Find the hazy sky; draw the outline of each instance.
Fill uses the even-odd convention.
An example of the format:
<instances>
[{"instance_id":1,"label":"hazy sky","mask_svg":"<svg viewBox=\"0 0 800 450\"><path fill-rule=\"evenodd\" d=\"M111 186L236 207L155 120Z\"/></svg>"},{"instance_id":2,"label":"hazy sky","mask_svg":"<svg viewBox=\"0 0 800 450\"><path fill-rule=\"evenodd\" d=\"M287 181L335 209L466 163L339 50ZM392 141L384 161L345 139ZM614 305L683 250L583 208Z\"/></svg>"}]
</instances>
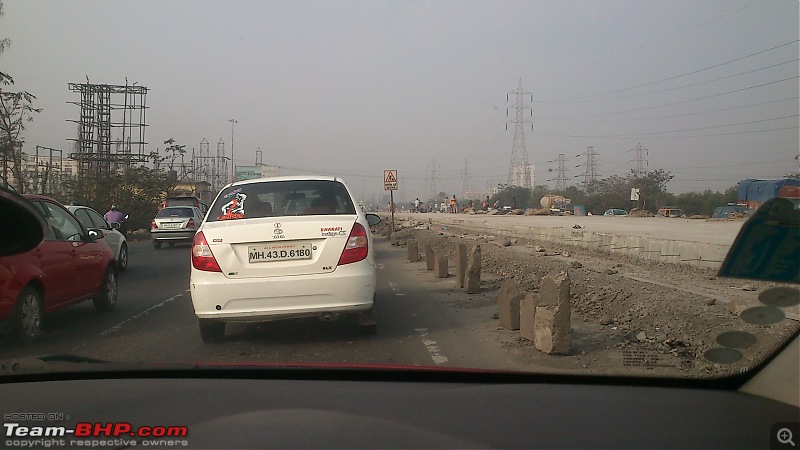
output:
<instances>
[{"instance_id":1,"label":"hazy sky","mask_svg":"<svg viewBox=\"0 0 800 450\"><path fill-rule=\"evenodd\" d=\"M633 168L633 147L640 142L648 151L649 169L664 168L677 176L668 187L672 192L727 188L743 178L774 178L798 169L798 2L794 0L444 1L75 1L4 0L5 14L0 20L0 37L10 37L12 44L0 57L0 69L16 78L16 88L33 92L42 110L25 134L27 152L37 145L68 149L67 139L75 136L79 108L66 102L79 100L66 86L70 82L125 84L125 79L149 87L146 140L156 148L169 138L198 149L201 140L231 142L231 118L235 118L235 161L239 165L253 164L258 146L264 151L264 163L283 166L282 174L315 173L342 175L360 196L382 195L382 169L399 169L400 199L427 196L426 182L433 159L440 165L436 191L461 193L465 160L472 190L507 182L514 132L505 111L514 101L505 97L519 82L531 93L534 129L526 134L529 161L536 166L536 184L553 184L552 162L560 152L568 157L569 177L579 175L587 145L599 154L599 175L626 174Z\"/></svg>"}]
</instances>

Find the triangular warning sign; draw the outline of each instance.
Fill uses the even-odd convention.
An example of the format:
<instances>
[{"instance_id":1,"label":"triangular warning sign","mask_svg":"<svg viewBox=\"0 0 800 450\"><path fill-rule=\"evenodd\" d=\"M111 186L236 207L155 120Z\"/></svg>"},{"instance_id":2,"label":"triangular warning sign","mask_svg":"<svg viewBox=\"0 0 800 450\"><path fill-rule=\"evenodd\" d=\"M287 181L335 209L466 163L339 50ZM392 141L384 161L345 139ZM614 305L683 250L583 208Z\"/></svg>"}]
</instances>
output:
<instances>
[{"instance_id":1,"label":"triangular warning sign","mask_svg":"<svg viewBox=\"0 0 800 450\"><path fill-rule=\"evenodd\" d=\"M385 182L388 183L393 183L397 181L394 171L388 171L386 175Z\"/></svg>"}]
</instances>

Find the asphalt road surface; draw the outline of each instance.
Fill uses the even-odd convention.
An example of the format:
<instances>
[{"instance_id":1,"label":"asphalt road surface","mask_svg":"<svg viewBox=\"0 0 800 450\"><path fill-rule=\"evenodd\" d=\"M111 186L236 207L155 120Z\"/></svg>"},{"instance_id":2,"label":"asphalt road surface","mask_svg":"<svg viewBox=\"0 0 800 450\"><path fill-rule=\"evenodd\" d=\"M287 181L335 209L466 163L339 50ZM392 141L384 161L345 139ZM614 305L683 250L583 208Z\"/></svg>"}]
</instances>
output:
<instances>
[{"instance_id":1,"label":"asphalt road surface","mask_svg":"<svg viewBox=\"0 0 800 450\"><path fill-rule=\"evenodd\" d=\"M201 341L189 294L189 245L178 245L157 250L148 242L131 242L129 270L120 274L120 295L115 311L98 314L90 301L45 316L42 335L31 343L5 335L0 337L0 361L35 356L70 354L121 363L263 362L354 363L513 369L514 365L505 355L470 331L469 317L449 307L424 283L420 283L409 263L405 262L405 251L389 245L385 238L375 236L378 276L377 301L378 333L372 336L361 335L354 317L343 317L333 322L323 322L316 318L296 319L258 324L228 324L225 342L207 345Z\"/></svg>"}]
</instances>

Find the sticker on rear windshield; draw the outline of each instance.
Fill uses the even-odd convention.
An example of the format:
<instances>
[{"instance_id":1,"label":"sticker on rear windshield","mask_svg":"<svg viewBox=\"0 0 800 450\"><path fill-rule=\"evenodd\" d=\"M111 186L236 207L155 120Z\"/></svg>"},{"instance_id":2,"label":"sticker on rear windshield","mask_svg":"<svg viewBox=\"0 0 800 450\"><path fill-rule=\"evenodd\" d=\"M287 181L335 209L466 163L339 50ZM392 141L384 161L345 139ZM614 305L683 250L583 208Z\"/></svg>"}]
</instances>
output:
<instances>
[{"instance_id":1,"label":"sticker on rear windshield","mask_svg":"<svg viewBox=\"0 0 800 450\"><path fill-rule=\"evenodd\" d=\"M346 236L347 232L341 227L323 227L319 230L321 231L321 236L326 237L342 236Z\"/></svg>"},{"instance_id":2,"label":"sticker on rear windshield","mask_svg":"<svg viewBox=\"0 0 800 450\"><path fill-rule=\"evenodd\" d=\"M241 192L242 190L242 188L240 187L235 190L228 193L222 197L226 199L229 198L236 194Z\"/></svg>"},{"instance_id":3,"label":"sticker on rear windshield","mask_svg":"<svg viewBox=\"0 0 800 450\"><path fill-rule=\"evenodd\" d=\"M244 205L247 195L237 191L234 198L224 205L221 208L223 215L217 217L217 220L227 220L244 218L245 212Z\"/></svg>"}]
</instances>

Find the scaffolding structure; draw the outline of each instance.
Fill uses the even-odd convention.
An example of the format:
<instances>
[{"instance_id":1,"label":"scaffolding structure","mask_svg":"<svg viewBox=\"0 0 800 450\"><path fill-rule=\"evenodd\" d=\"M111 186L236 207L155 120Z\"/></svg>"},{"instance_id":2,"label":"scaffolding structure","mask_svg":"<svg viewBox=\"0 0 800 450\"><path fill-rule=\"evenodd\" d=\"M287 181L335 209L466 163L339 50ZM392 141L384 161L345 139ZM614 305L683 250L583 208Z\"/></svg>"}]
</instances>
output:
<instances>
[{"instance_id":1,"label":"scaffolding structure","mask_svg":"<svg viewBox=\"0 0 800 450\"><path fill-rule=\"evenodd\" d=\"M75 151L68 156L78 162L78 178L99 177L130 166L137 163L143 163L149 158L145 153L146 105L147 88L136 83L129 85L126 78L126 85L90 84L87 77L87 83L68 83L68 88L81 96L79 101L70 103L80 106L79 120L68 120L79 125L78 137L69 141L75 142Z\"/></svg>"}]
</instances>

